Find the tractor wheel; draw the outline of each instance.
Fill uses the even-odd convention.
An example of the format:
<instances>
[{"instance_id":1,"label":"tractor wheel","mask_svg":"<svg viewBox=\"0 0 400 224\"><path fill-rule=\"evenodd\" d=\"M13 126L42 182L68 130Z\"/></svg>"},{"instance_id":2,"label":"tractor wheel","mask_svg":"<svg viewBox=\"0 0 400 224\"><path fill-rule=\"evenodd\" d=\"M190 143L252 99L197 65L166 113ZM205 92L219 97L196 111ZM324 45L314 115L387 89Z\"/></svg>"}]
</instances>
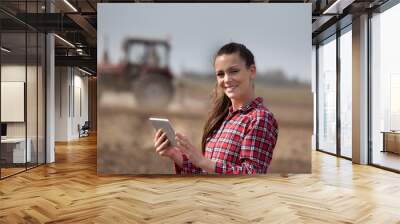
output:
<instances>
[{"instance_id":1,"label":"tractor wheel","mask_svg":"<svg viewBox=\"0 0 400 224\"><path fill-rule=\"evenodd\" d=\"M138 107L143 108L149 110L154 110L165 109L171 101L174 93L174 89L172 84L172 80L169 78L160 74L146 74L136 80L133 85L133 89L137 103L138 103Z\"/></svg>"}]
</instances>

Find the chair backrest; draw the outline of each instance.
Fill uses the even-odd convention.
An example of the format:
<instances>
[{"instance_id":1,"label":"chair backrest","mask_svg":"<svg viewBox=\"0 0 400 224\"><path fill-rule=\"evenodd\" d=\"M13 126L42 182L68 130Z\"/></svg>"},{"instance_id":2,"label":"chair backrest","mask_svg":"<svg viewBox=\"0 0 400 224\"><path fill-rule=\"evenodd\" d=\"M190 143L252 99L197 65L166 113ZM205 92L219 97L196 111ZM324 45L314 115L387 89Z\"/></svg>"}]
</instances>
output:
<instances>
[{"instance_id":1,"label":"chair backrest","mask_svg":"<svg viewBox=\"0 0 400 224\"><path fill-rule=\"evenodd\" d=\"M90 128L90 124L89 121L85 121L84 126L83 124L82 128Z\"/></svg>"}]
</instances>

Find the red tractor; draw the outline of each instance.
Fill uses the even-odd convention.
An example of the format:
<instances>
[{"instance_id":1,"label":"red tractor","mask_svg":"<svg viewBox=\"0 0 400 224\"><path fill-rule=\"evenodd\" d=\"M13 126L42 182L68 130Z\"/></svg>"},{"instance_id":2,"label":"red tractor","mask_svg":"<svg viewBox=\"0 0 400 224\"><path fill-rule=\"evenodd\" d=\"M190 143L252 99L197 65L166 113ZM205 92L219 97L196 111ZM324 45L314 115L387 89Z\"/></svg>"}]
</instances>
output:
<instances>
[{"instance_id":1,"label":"red tractor","mask_svg":"<svg viewBox=\"0 0 400 224\"><path fill-rule=\"evenodd\" d=\"M141 108L152 109L160 109L166 107L171 100L174 94L173 80L173 76L169 68L169 58L170 44L165 40L135 38L129 38L124 41L123 45L124 55L124 59L122 63L118 65L112 65L107 63L106 57L105 62L100 65L98 70L100 75L99 77L102 88L120 92L132 91L138 104L137 106Z\"/></svg>"}]
</instances>

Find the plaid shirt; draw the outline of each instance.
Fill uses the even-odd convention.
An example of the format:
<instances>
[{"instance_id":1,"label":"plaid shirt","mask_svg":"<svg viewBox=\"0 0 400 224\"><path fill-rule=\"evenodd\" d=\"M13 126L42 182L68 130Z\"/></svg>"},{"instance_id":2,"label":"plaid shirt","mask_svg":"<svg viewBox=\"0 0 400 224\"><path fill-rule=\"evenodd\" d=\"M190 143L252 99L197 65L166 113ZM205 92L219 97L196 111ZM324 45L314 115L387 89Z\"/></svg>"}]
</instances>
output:
<instances>
[{"instance_id":1,"label":"plaid shirt","mask_svg":"<svg viewBox=\"0 0 400 224\"><path fill-rule=\"evenodd\" d=\"M277 141L278 133L278 125L272 113L262 104L263 100L261 97L258 97L249 104L240 108L234 112L231 106L228 114L225 118L219 129L216 129L206 140L206 144L205 157L210 159L216 162L215 173L226 174L257 174L255 173L265 174L272 158L274 148ZM175 164L175 169L177 174L205 174L207 172L193 165L184 154L182 168Z\"/></svg>"}]
</instances>

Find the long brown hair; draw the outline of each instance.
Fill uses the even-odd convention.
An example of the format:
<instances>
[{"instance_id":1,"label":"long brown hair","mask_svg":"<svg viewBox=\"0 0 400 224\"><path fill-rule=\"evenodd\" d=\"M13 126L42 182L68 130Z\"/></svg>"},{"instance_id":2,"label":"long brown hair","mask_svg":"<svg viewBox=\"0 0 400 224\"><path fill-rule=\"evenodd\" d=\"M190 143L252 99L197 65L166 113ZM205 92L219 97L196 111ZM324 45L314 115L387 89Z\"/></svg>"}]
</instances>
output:
<instances>
[{"instance_id":1,"label":"long brown hair","mask_svg":"<svg viewBox=\"0 0 400 224\"><path fill-rule=\"evenodd\" d=\"M231 100L227 97L223 91L219 91L218 84L216 84L212 94L212 99L213 105L208 115L208 117L203 130L202 143L202 150L204 154L208 137L217 129L220 127L224 119L227 115L229 111L229 107L231 106ZM240 58L244 60L247 68L254 64L255 64L254 57L250 50L248 49L242 44L232 42L223 46L219 49L214 57L214 63L216 58L217 57L226 54L230 54L239 53Z\"/></svg>"}]
</instances>

